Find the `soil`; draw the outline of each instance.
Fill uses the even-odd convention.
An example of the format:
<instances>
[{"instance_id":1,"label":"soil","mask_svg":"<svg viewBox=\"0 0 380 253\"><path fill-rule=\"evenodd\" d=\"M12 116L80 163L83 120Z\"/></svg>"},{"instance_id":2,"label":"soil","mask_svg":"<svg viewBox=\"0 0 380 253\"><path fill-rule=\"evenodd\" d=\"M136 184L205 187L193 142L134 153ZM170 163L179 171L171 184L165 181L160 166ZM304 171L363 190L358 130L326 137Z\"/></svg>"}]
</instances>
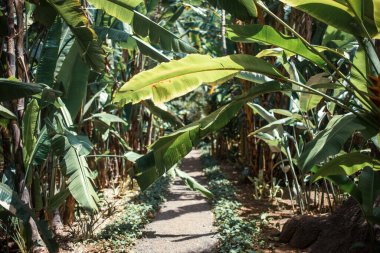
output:
<instances>
[{"instance_id":1,"label":"soil","mask_svg":"<svg viewBox=\"0 0 380 253\"><path fill-rule=\"evenodd\" d=\"M169 196L157 215L154 221L145 227L142 239L138 240L132 252L139 253L165 253L169 252L182 253L203 253L214 252L218 241L217 238L216 229L213 225L214 218L213 214L210 210L210 206L206 199L198 193L191 190L181 180L177 178L169 189ZM201 151L195 150L184 158L181 169L202 184L205 184L205 179L202 173L202 166L200 162Z\"/></svg>"}]
</instances>

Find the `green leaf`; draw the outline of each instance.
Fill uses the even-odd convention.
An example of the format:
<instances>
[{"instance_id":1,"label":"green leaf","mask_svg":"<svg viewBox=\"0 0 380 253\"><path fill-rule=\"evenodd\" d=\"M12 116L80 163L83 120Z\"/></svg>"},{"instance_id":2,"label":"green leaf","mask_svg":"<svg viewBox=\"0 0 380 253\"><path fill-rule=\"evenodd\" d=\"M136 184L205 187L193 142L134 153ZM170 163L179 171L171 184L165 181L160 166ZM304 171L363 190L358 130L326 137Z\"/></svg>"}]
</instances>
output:
<instances>
[{"instance_id":1,"label":"green leaf","mask_svg":"<svg viewBox=\"0 0 380 253\"><path fill-rule=\"evenodd\" d=\"M32 99L28 104L25 111L23 119L22 130L23 141L24 149L23 148L24 162L25 166L27 166L28 165L30 161L37 141L36 134L36 130L38 126L38 121L40 109L38 103L36 99Z\"/></svg>"},{"instance_id":2,"label":"green leaf","mask_svg":"<svg viewBox=\"0 0 380 253\"><path fill-rule=\"evenodd\" d=\"M41 236L49 250L49 252L56 252L57 248L57 243L48 236L49 233L45 231L44 226L40 223L38 221L34 215L34 212L25 204L23 202L17 194L17 193L13 191L10 187L0 182L0 205L6 210L21 220L26 224L28 224L31 218L36 222L37 228L40 232Z\"/></svg>"},{"instance_id":3,"label":"green leaf","mask_svg":"<svg viewBox=\"0 0 380 253\"><path fill-rule=\"evenodd\" d=\"M36 78L36 82L48 84L51 88L53 86L54 78L54 74L58 58L59 48L61 38L62 26L62 20L58 17L49 29L47 33L47 36L44 42L37 68Z\"/></svg>"},{"instance_id":4,"label":"green leaf","mask_svg":"<svg viewBox=\"0 0 380 253\"><path fill-rule=\"evenodd\" d=\"M175 60L168 63L163 63L152 69L141 73L135 76L128 82L121 87L116 93L113 101L123 105L130 102L137 103L142 100L151 99L155 102L165 102L177 97L181 96L199 87L202 83L215 84L222 83L231 78L241 71L250 71L268 75L274 77L282 78L282 76L272 65L261 59L248 55L235 55L218 58L214 58L204 55L191 55L181 60Z\"/></svg>"},{"instance_id":5,"label":"green leaf","mask_svg":"<svg viewBox=\"0 0 380 253\"><path fill-rule=\"evenodd\" d=\"M135 39L137 45L141 53L152 58L153 59L159 62L169 62L170 60L169 58L149 44L144 41L136 36L133 36L133 39Z\"/></svg>"},{"instance_id":6,"label":"green leaf","mask_svg":"<svg viewBox=\"0 0 380 253\"><path fill-rule=\"evenodd\" d=\"M252 103L248 103L248 106L252 109L254 114L258 114L263 118L269 123L275 122L277 120L274 116L273 113L271 113L262 107L258 104Z\"/></svg>"},{"instance_id":7,"label":"green leaf","mask_svg":"<svg viewBox=\"0 0 380 253\"><path fill-rule=\"evenodd\" d=\"M149 41L151 44L155 44L159 45L162 50L187 53L196 53L197 51L196 49L185 42L171 32L162 27L158 24L149 19L149 18L138 12L134 11L133 24L133 31L137 34L142 37L149 37Z\"/></svg>"},{"instance_id":8,"label":"green leaf","mask_svg":"<svg viewBox=\"0 0 380 253\"><path fill-rule=\"evenodd\" d=\"M300 95L300 107L301 111L306 112L310 110L315 108L320 102L322 100L322 96L317 95L303 92ZM329 84L330 80L326 77L326 73L320 73L313 76L308 80L306 84L311 87L316 89L318 85L323 84L327 84L332 87L332 84ZM323 92L326 92L326 88L320 90Z\"/></svg>"},{"instance_id":9,"label":"green leaf","mask_svg":"<svg viewBox=\"0 0 380 253\"><path fill-rule=\"evenodd\" d=\"M185 183L188 187L194 191L198 191L199 192L204 196L208 198L212 198L214 195L205 187L199 183L192 177L188 175L188 174L177 168L174 168L175 172Z\"/></svg>"},{"instance_id":10,"label":"green leaf","mask_svg":"<svg viewBox=\"0 0 380 253\"><path fill-rule=\"evenodd\" d=\"M353 114L342 115L336 116L330 121L325 130L321 131L313 140L306 144L304 149L298 161L298 165L301 167L304 172L308 172L314 165L316 165L325 160L330 156L339 153L347 139L356 131L361 131L367 135L366 137L371 138L371 135L375 135L379 130L365 124L364 120Z\"/></svg>"},{"instance_id":11,"label":"green leaf","mask_svg":"<svg viewBox=\"0 0 380 253\"><path fill-rule=\"evenodd\" d=\"M337 185L341 191L347 193L351 196L359 203L363 202L362 201L362 194L358 187L348 176L340 175L330 175L332 176L328 176L327 179Z\"/></svg>"},{"instance_id":12,"label":"green leaf","mask_svg":"<svg viewBox=\"0 0 380 253\"><path fill-rule=\"evenodd\" d=\"M378 32L380 32L380 0L373 0L374 16L375 22Z\"/></svg>"},{"instance_id":13,"label":"green leaf","mask_svg":"<svg viewBox=\"0 0 380 253\"><path fill-rule=\"evenodd\" d=\"M179 118L174 114L168 111L164 110L157 106L150 100L145 100L143 103L144 105L151 113L160 118L165 122L167 122L171 124L172 126L177 127L183 127L184 125L180 118Z\"/></svg>"},{"instance_id":14,"label":"green leaf","mask_svg":"<svg viewBox=\"0 0 380 253\"><path fill-rule=\"evenodd\" d=\"M57 10L60 15L69 26L72 32L75 36L79 45L80 55L83 56L87 64L88 64L96 71L100 72L104 69L105 65L105 56L103 50L99 44L96 34L92 28L90 28L90 24L82 8L81 4L79 0L48 0L49 3Z\"/></svg>"},{"instance_id":15,"label":"green leaf","mask_svg":"<svg viewBox=\"0 0 380 253\"><path fill-rule=\"evenodd\" d=\"M302 11L303 11L315 18L342 31L363 37L365 37L365 34L358 24L354 14L345 2L341 1L321 0L280 0L282 2ZM373 18L373 16L368 16L363 19L365 20L364 25L367 29L371 36L376 37L378 34ZM367 13L365 9L363 13Z\"/></svg>"},{"instance_id":16,"label":"green leaf","mask_svg":"<svg viewBox=\"0 0 380 253\"><path fill-rule=\"evenodd\" d=\"M90 0L89 2L93 4L96 8L105 10L109 15L113 16L126 23L129 24L132 22L133 31L138 35L144 37L149 37L151 43L160 45L161 49L171 51L189 53L196 53L197 51L192 47L183 41L174 34L159 25L151 20L147 17L133 9L141 1L135 0L111 0L107 1L97 0ZM140 45L141 47L141 41L139 41ZM146 44L145 47L146 50Z\"/></svg>"},{"instance_id":17,"label":"green leaf","mask_svg":"<svg viewBox=\"0 0 380 253\"><path fill-rule=\"evenodd\" d=\"M49 198L49 203L47 209L50 212L52 212L61 206L70 195L70 192L67 188L59 192L53 196Z\"/></svg>"},{"instance_id":18,"label":"green leaf","mask_svg":"<svg viewBox=\"0 0 380 253\"><path fill-rule=\"evenodd\" d=\"M80 206L91 212L98 211L97 203L99 199L94 189L93 174L88 166L87 162L84 156L80 154L77 148L75 147L76 143L80 142L79 140L75 140L72 135L69 137L63 134L56 134L52 139L52 147L53 151L56 155L60 157L60 165L63 171L63 174L68 177L67 183L68 185L68 189Z\"/></svg>"},{"instance_id":19,"label":"green leaf","mask_svg":"<svg viewBox=\"0 0 380 253\"><path fill-rule=\"evenodd\" d=\"M243 26L233 25L227 28L227 34L228 38L235 42L245 42L243 43L261 42L268 45L273 45L284 49L295 54L302 56L307 59L308 59L317 65L323 67L325 64L324 60L321 57L314 53L298 38L282 34L276 30L272 27L268 25L251 24Z\"/></svg>"},{"instance_id":20,"label":"green leaf","mask_svg":"<svg viewBox=\"0 0 380 253\"><path fill-rule=\"evenodd\" d=\"M84 120L85 121L92 120L98 120L110 127L112 123L121 123L126 126L128 126L128 123L123 119L116 115L111 114L106 112L103 112L92 115L91 117L90 117Z\"/></svg>"},{"instance_id":21,"label":"green leaf","mask_svg":"<svg viewBox=\"0 0 380 253\"><path fill-rule=\"evenodd\" d=\"M193 146L197 145L202 139L210 133L218 130L227 124L241 108L246 103L255 97L267 93L285 90L289 90L291 87L280 85L282 84L273 81L253 87L248 93L237 98L230 103L222 107L200 120L195 122L159 139L149 147L151 151L141 158L136 161L135 175L137 176L137 180L141 189L144 190L148 187L191 151Z\"/></svg>"},{"instance_id":22,"label":"green leaf","mask_svg":"<svg viewBox=\"0 0 380 253\"><path fill-rule=\"evenodd\" d=\"M333 159L321 167L313 176L312 181L317 181L318 179L332 175L344 175L349 176L361 170L365 167L369 167L375 170L380 170L380 161L374 159L367 155L363 154L359 152L353 152L355 153L350 153L339 156Z\"/></svg>"},{"instance_id":23,"label":"green leaf","mask_svg":"<svg viewBox=\"0 0 380 253\"><path fill-rule=\"evenodd\" d=\"M374 203L377 198L380 194L380 173L372 170L371 168L366 167L362 172L359 178L359 180L358 187L362 194L362 199L361 206L365 216L369 218L373 215L373 209Z\"/></svg>"},{"instance_id":24,"label":"green leaf","mask_svg":"<svg viewBox=\"0 0 380 253\"><path fill-rule=\"evenodd\" d=\"M8 79L0 78L0 102L26 97L37 94L42 92L45 86L41 84L30 83L26 83Z\"/></svg>"},{"instance_id":25,"label":"green leaf","mask_svg":"<svg viewBox=\"0 0 380 253\"><path fill-rule=\"evenodd\" d=\"M135 36L124 31L113 28L99 27L95 27L94 29L95 31L101 39L106 40L104 39L109 38L116 42L128 42L132 40L136 43L141 53L152 58L153 59L159 62L166 62L171 61L165 55L145 41Z\"/></svg>"},{"instance_id":26,"label":"green leaf","mask_svg":"<svg viewBox=\"0 0 380 253\"><path fill-rule=\"evenodd\" d=\"M87 82L90 71L89 67L82 61L79 50L78 44L74 43L63 63L60 71L57 77L58 82L62 83L64 90L63 100L73 119L77 116L78 112L79 112L86 95L87 89Z\"/></svg>"},{"instance_id":27,"label":"green leaf","mask_svg":"<svg viewBox=\"0 0 380 253\"><path fill-rule=\"evenodd\" d=\"M14 120L17 119L17 116L11 111L6 108L0 104L0 115L2 118Z\"/></svg>"},{"instance_id":28,"label":"green leaf","mask_svg":"<svg viewBox=\"0 0 380 253\"><path fill-rule=\"evenodd\" d=\"M124 158L134 163L135 163L137 159L141 158L143 155L137 153L132 151L130 151L124 154Z\"/></svg>"},{"instance_id":29,"label":"green leaf","mask_svg":"<svg viewBox=\"0 0 380 253\"><path fill-rule=\"evenodd\" d=\"M248 20L254 18L252 17L257 17L257 10L254 1L248 0L239 0L235 1L227 0L208 0L208 2L212 5L216 7L219 7L226 10L228 12L234 16L242 20Z\"/></svg>"},{"instance_id":30,"label":"green leaf","mask_svg":"<svg viewBox=\"0 0 380 253\"><path fill-rule=\"evenodd\" d=\"M128 24L132 23L134 12L133 14L133 9L141 3L142 3L142 0L106 0L108 1L100 0L90 0L88 1L98 9L102 9L103 10L108 14L115 17L124 22Z\"/></svg>"}]
</instances>

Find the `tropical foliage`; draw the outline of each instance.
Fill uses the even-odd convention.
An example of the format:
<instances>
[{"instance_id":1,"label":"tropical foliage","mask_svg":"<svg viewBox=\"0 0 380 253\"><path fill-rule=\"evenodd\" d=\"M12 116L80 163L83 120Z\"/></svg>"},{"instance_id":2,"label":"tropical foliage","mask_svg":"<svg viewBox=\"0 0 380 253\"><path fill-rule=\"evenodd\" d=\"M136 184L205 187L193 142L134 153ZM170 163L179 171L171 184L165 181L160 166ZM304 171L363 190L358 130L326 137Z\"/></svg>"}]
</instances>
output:
<instances>
[{"instance_id":1,"label":"tropical foliage","mask_svg":"<svg viewBox=\"0 0 380 253\"><path fill-rule=\"evenodd\" d=\"M282 177L292 199L296 200L300 213L312 210L310 192L313 187L322 187L328 194L336 190L351 195L360 205L366 219L371 226L380 223L379 208L377 202L380 191L379 177L380 109L380 71L379 51L380 26L380 1L339 0L333 1L293 0L241 0L237 1L165 0L80 1L76 0L40 0L36 1L6 0L0 2L0 110L1 156L0 211L16 217L27 249L44 245L53 253L58 248L50 233L63 224L73 224L77 209L93 214L99 211L100 190L109 187L118 187L136 179L143 192L174 167L182 158L203 141L210 143L212 156L229 159L244 168L252 181L260 175L272 184L277 177ZM211 198L215 195L175 167L175 172L192 188Z\"/></svg>"}]
</instances>

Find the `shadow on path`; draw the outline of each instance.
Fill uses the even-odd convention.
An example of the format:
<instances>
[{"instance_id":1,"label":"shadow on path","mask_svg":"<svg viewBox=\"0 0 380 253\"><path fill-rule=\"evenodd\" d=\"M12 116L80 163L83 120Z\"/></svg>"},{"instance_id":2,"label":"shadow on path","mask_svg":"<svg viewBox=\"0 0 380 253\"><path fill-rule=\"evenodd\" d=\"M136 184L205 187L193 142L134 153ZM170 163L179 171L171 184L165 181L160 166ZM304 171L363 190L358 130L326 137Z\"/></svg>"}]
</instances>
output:
<instances>
[{"instance_id":1,"label":"shadow on path","mask_svg":"<svg viewBox=\"0 0 380 253\"><path fill-rule=\"evenodd\" d=\"M206 199L198 193L192 191L185 186L180 179L176 179L170 187L170 192L168 198L157 215L153 222L147 225L143 232L143 238L137 241L135 246L132 252L141 253L207 253L214 252L217 244L216 229L213 225L214 218L209 205ZM202 173L202 167L200 161L200 151L194 150L182 161L181 169L196 179L200 183L204 184L206 180Z\"/></svg>"}]
</instances>

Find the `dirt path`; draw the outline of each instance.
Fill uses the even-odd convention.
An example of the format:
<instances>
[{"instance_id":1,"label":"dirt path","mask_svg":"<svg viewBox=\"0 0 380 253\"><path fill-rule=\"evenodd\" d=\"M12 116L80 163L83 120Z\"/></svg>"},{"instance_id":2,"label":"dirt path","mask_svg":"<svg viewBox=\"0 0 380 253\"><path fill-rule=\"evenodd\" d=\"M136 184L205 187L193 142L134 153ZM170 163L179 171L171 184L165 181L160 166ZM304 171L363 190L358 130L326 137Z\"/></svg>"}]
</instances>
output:
<instances>
[{"instance_id":1,"label":"dirt path","mask_svg":"<svg viewBox=\"0 0 380 253\"><path fill-rule=\"evenodd\" d=\"M147 225L142 239L138 240L132 252L137 253L207 253L214 252L217 242L216 233L216 229L213 225L213 215L207 202L204 197L197 193L192 191L185 186L180 179L176 179L170 189L168 200L163 206L153 222ZM184 159L182 164L181 169L200 182L204 183L200 158L201 154L199 150L194 150Z\"/></svg>"}]
</instances>

